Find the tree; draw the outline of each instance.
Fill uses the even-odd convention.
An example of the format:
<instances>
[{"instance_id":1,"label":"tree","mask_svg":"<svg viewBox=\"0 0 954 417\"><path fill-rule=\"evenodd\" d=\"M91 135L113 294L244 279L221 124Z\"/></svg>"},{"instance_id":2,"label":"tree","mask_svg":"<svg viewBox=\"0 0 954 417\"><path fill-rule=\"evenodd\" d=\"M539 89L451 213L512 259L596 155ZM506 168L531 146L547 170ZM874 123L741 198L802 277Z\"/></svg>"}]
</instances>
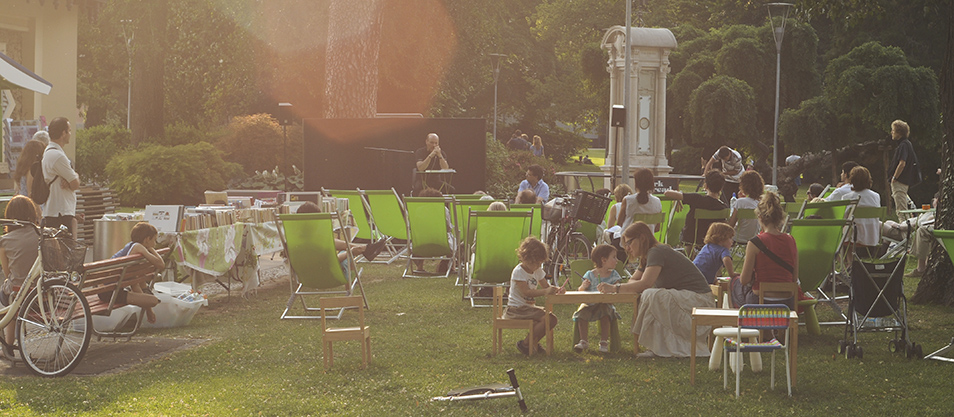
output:
<instances>
[{"instance_id":1,"label":"tree","mask_svg":"<svg viewBox=\"0 0 954 417\"><path fill-rule=\"evenodd\" d=\"M281 173L292 173L291 165L301 166L301 152L296 151L302 148L300 129L294 126L288 128L288 143L285 142L282 129L277 120L268 114L257 114L246 116L241 116L233 118L227 129L227 133L217 141L216 146L222 151L224 159L241 165L245 173L250 175L256 171L270 170L279 165Z\"/></svg>"},{"instance_id":2,"label":"tree","mask_svg":"<svg viewBox=\"0 0 954 417\"><path fill-rule=\"evenodd\" d=\"M130 114L131 141L134 146L150 137L163 134L164 106L165 99L163 85L166 50L166 30L170 4L168 0L130 0L127 4L128 15L136 35L132 45L132 100Z\"/></svg>"},{"instance_id":3,"label":"tree","mask_svg":"<svg viewBox=\"0 0 954 417\"><path fill-rule=\"evenodd\" d=\"M701 84L691 95L687 114L687 129L692 139L691 145L707 149L723 144L731 147L750 146L755 139L754 95L751 87L743 81L726 76L719 75Z\"/></svg>"}]
</instances>

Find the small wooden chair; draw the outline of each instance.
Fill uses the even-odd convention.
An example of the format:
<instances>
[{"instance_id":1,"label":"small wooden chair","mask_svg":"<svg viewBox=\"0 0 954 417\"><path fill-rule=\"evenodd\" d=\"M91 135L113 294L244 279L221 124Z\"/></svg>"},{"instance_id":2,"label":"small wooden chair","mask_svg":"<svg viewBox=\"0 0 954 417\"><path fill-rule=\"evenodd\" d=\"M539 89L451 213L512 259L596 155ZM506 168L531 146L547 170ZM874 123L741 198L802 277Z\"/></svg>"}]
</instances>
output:
<instances>
[{"instance_id":1,"label":"small wooden chair","mask_svg":"<svg viewBox=\"0 0 954 417\"><path fill-rule=\"evenodd\" d=\"M531 341L534 337L534 321L527 319L509 319L503 318L504 309L503 302L503 295L504 287L500 286L493 287L493 297L492 308L493 312L492 321L493 329L492 333L493 349L493 355L499 354L502 350L502 329L518 329L529 330ZM530 355L534 355L536 348L536 344L531 344L528 346Z\"/></svg>"},{"instance_id":2,"label":"small wooden chair","mask_svg":"<svg viewBox=\"0 0 954 417\"><path fill-rule=\"evenodd\" d=\"M371 361L370 332L369 326L365 326L364 305L363 296L350 296L348 297L325 297L319 299L319 306L321 314L324 362L326 369L333 367L333 350L332 343L336 341L357 340L361 341L362 349L363 369ZM347 308L354 308L358 310L359 318L358 327L327 327L326 320L326 310L333 309L338 309L342 311Z\"/></svg>"},{"instance_id":3,"label":"small wooden chair","mask_svg":"<svg viewBox=\"0 0 954 417\"><path fill-rule=\"evenodd\" d=\"M801 316L803 316L806 328L809 334L817 335L820 334L820 325L814 308L818 300L798 300L799 289L797 284L793 282L781 283L783 282L765 282L760 284L759 299L759 304L765 304L765 295L782 299L790 297L794 297L794 304L796 307L801 306L803 309ZM779 302L781 301L769 299L770 302Z\"/></svg>"}]
</instances>

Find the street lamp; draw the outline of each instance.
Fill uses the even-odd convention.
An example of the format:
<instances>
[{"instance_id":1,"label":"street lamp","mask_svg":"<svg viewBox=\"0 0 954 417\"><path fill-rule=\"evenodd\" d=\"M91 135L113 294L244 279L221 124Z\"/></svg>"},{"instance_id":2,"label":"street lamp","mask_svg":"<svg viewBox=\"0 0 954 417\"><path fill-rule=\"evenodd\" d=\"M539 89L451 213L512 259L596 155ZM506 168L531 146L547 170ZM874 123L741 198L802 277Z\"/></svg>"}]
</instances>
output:
<instances>
[{"instance_id":1,"label":"street lamp","mask_svg":"<svg viewBox=\"0 0 954 417\"><path fill-rule=\"evenodd\" d=\"M787 19L793 3L770 3L766 5L769 16L769 21L772 26L774 39L776 44L777 55L776 76L776 91L774 121L773 152L773 165L772 184L778 185L777 179L778 169L778 137L780 82L781 48ZM773 17L773 8L775 11L775 15L781 19L778 25Z\"/></svg>"},{"instance_id":2,"label":"street lamp","mask_svg":"<svg viewBox=\"0 0 954 417\"><path fill-rule=\"evenodd\" d=\"M131 101L132 61L132 49L131 44L134 38L134 32L131 28L127 37L126 28L127 24L132 24L133 21L128 19L124 19L120 20L128 58L128 71L127 94L127 124L126 126L127 130L131 130Z\"/></svg>"},{"instance_id":3,"label":"street lamp","mask_svg":"<svg viewBox=\"0 0 954 417\"><path fill-rule=\"evenodd\" d=\"M500 70L500 64L502 60L506 55L494 53L490 54L491 60L493 73L494 85L494 107L493 130L493 137L496 142L497 139L497 89Z\"/></svg>"},{"instance_id":4,"label":"street lamp","mask_svg":"<svg viewBox=\"0 0 954 417\"><path fill-rule=\"evenodd\" d=\"M279 122L282 127L283 135L283 154L282 169L287 171L287 125L291 123L291 112L292 104L287 102L280 102L278 105L278 110ZM288 188L289 180L288 181L289 172L285 172L283 178L283 191L288 192Z\"/></svg>"}]
</instances>

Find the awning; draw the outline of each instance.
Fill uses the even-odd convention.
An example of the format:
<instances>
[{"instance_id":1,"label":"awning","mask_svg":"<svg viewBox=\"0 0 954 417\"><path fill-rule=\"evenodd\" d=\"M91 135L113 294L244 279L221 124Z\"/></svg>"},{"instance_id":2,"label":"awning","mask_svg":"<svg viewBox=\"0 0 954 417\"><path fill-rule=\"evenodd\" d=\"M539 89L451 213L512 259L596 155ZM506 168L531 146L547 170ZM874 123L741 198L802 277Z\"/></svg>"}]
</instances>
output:
<instances>
[{"instance_id":1,"label":"awning","mask_svg":"<svg viewBox=\"0 0 954 417\"><path fill-rule=\"evenodd\" d=\"M0 89L15 89L22 88L30 90L46 95L51 91L52 84L42 78L4 54L0 53Z\"/></svg>"}]
</instances>

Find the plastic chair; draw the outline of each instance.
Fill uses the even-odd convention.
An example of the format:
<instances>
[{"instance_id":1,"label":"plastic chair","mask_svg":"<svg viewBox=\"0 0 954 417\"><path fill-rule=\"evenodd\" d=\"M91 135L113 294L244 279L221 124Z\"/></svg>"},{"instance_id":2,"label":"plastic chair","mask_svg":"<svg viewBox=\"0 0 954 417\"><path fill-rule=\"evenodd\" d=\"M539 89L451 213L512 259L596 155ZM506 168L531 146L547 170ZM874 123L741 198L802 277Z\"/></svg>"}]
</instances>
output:
<instances>
[{"instance_id":1,"label":"plastic chair","mask_svg":"<svg viewBox=\"0 0 954 417\"><path fill-rule=\"evenodd\" d=\"M409 250L406 267L402 277L407 278L431 277L416 275L413 272L413 261L435 260L450 262L456 258L456 244L449 243L448 234L457 235L457 230L448 230L447 214L451 212L452 226L457 223L453 216L457 215L454 206L454 199L449 197L406 197L403 201L407 215L407 234L410 238L408 242ZM451 269L449 266L442 277L448 277Z\"/></svg>"},{"instance_id":2,"label":"plastic chair","mask_svg":"<svg viewBox=\"0 0 954 417\"><path fill-rule=\"evenodd\" d=\"M326 369L333 367L333 342L339 341L356 340L361 341L363 365L362 369L366 368L371 359L370 332L369 326L365 325L364 306L362 297L340 297L320 298L319 303L321 314L324 364ZM358 312L358 327L328 327L326 323L326 310L335 309L342 311L347 308L356 308Z\"/></svg>"},{"instance_id":3,"label":"plastic chair","mask_svg":"<svg viewBox=\"0 0 954 417\"><path fill-rule=\"evenodd\" d=\"M478 212L471 211L469 215L474 221L473 226L475 230L474 247L466 285L464 289L463 299L469 299L473 308L479 305L475 301L487 299L474 293L483 287L502 286L508 286L514 267L520 263L516 251L523 239L529 235L532 222L531 213L525 212L482 211Z\"/></svg>"},{"instance_id":4,"label":"plastic chair","mask_svg":"<svg viewBox=\"0 0 954 417\"><path fill-rule=\"evenodd\" d=\"M529 319L507 319L503 317L504 312L503 297L504 287L497 286L493 288L492 315L492 344L493 342L492 354L495 355L502 351L502 337L504 329L521 329L529 331L531 341L534 337L534 321ZM536 345L532 344L528 347L530 355L534 354L536 349Z\"/></svg>"},{"instance_id":5,"label":"plastic chair","mask_svg":"<svg viewBox=\"0 0 954 417\"><path fill-rule=\"evenodd\" d=\"M827 220L819 219L803 219L793 221L790 233L795 240L797 248L799 261L799 281L801 288L807 291L817 291L820 296L815 298L819 303L824 302L831 306L835 312L844 317L841 307L837 305L836 300L837 295L833 288L831 296L822 289L824 283L837 281L840 272L836 270L836 259L851 229L851 221L844 219ZM828 325L836 324L843 325L845 321L820 323Z\"/></svg>"},{"instance_id":6,"label":"plastic chair","mask_svg":"<svg viewBox=\"0 0 954 417\"><path fill-rule=\"evenodd\" d=\"M729 215L730 209L726 208L727 209L716 210L696 209L694 212L695 223L693 240L689 241L685 241L681 242L687 247L687 256L692 260L697 251L697 242L699 236L705 236L708 230L700 230L700 221L725 221Z\"/></svg>"},{"instance_id":7,"label":"plastic chair","mask_svg":"<svg viewBox=\"0 0 954 417\"><path fill-rule=\"evenodd\" d=\"M346 266L349 271L356 270L356 274L346 273L338 259L334 243L333 219L337 219L337 213L311 213L307 214L280 214L278 222L278 232L289 264L291 294L280 319L319 319L319 315L307 315L310 312L317 312L321 307L309 307L305 297L341 294L349 296L353 294L356 286L360 288L365 307L368 306L360 278L362 271L357 269L352 255L349 249ZM296 299L300 301L306 315L290 315L290 311ZM338 311L337 319L341 317L344 309Z\"/></svg>"},{"instance_id":8,"label":"plastic chair","mask_svg":"<svg viewBox=\"0 0 954 417\"><path fill-rule=\"evenodd\" d=\"M404 255L407 250L407 243L408 238L406 221L403 205L397 192L392 188L388 190L364 190L375 225L379 232L388 238L386 247L390 256L387 262L389 264L399 257Z\"/></svg>"},{"instance_id":9,"label":"plastic chair","mask_svg":"<svg viewBox=\"0 0 954 417\"><path fill-rule=\"evenodd\" d=\"M737 354L747 352L772 352L772 360L770 381L773 391L775 386L774 374L775 368L775 351L780 350L785 350L785 363L788 391L788 395L791 396L791 373L789 349L789 327L790 311L787 306L779 304L748 304L741 307L739 311L737 334L734 338L725 338L722 359L727 360L728 353L731 349ZM741 342L743 329L749 329L775 331L784 331L784 344L775 339L763 342ZM740 393L740 384L741 366L735 368L736 380L736 398ZM724 370L724 389L728 388L728 369L727 366Z\"/></svg>"}]
</instances>

